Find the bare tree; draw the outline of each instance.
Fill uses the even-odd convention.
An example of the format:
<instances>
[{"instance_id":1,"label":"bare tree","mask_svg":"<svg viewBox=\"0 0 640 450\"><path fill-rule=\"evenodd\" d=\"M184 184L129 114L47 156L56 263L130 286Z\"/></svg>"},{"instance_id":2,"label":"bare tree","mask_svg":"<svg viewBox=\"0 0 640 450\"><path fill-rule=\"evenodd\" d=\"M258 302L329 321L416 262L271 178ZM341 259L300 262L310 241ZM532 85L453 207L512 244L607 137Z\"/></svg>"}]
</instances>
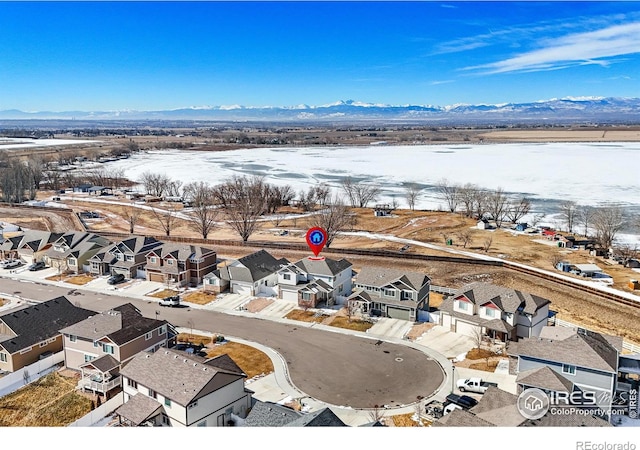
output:
<instances>
[{"instance_id":1,"label":"bare tree","mask_svg":"<svg viewBox=\"0 0 640 450\"><path fill-rule=\"evenodd\" d=\"M384 412L383 408L376 404L373 407L369 412L369 417L372 422L378 422L382 423L384 420L385 415Z\"/></svg>"},{"instance_id":2,"label":"bare tree","mask_svg":"<svg viewBox=\"0 0 640 450\"><path fill-rule=\"evenodd\" d=\"M522 218L529 213L531 206L530 202L527 198L523 197L519 200L509 202L507 206L506 214L506 218L512 223L516 223Z\"/></svg>"},{"instance_id":3,"label":"bare tree","mask_svg":"<svg viewBox=\"0 0 640 450\"><path fill-rule=\"evenodd\" d=\"M170 236L171 231L173 230L177 221L178 206L174 203L168 203L164 209L156 208L151 208L152 213L160 225L166 236Z\"/></svg>"},{"instance_id":4,"label":"bare tree","mask_svg":"<svg viewBox=\"0 0 640 450\"><path fill-rule=\"evenodd\" d=\"M459 196L461 188L457 184L451 183L446 179L442 179L436 183L436 187L437 191L445 203L447 208L451 212L455 212L461 199ZM472 185L467 185L466 189Z\"/></svg>"},{"instance_id":5,"label":"bare tree","mask_svg":"<svg viewBox=\"0 0 640 450\"><path fill-rule=\"evenodd\" d=\"M474 208L476 199L478 195L479 188L475 185L470 183L466 183L466 184L458 188L458 199L463 209L463 212L466 217L472 217L474 212Z\"/></svg>"},{"instance_id":6,"label":"bare tree","mask_svg":"<svg viewBox=\"0 0 640 450\"><path fill-rule=\"evenodd\" d=\"M140 182L144 187L145 190L148 195L152 195L156 197L162 197L168 193L171 180L167 175L163 174L154 173L147 171L140 175Z\"/></svg>"},{"instance_id":7,"label":"bare tree","mask_svg":"<svg viewBox=\"0 0 640 450\"><path fill-rule=\"evenodd\" d=\"M486 210L492 217L495 222L497 227L500 228L505 217L508 207L508 198L501 187L499 187L495 190L487 193L485 199L485 204Z\"/></svg>"},{"instance_id":8,"label":"bare tree","mask_svg":"<svg viewBox=\"0 0 640 450\"><path fill-rule=\"evenodd\" d=\"M244 242L255 232L258 226L258 219L264 214L267 209L267 186L264 182L263 178L255 176L250 178L235 176L225 183L225 188L219 190L225 197L224 202L227 219L227 223L238 233Z\"/></svg>"},{"instance_id":9,"label":"bare tree","mask_svg":"<svg viewBox=\"0 0 640 450\"><path fill-rule=\"evenodd\" d=\"M351 207L355 207L366 208L369 203L376 200L382 191L377 185L355 182L349 177L345 177L342 181L342 187L349 200Z\"/></svg>"},{"instance_id":10,"label":"bare tree","mask_svg":"<svg viewBox=\"0 0 640 450\"><path fill-rule=\"evenodd\" d=\"M215 228L219 213L219 209L215 202L215 196L213 190L209 184L205 182L193 182L186 185L183 190L185 196L192 204L192 208L187 214L194 224L197 231L202 235L203 239L207 239L208 235Z\"/></svg>"},{"instance_id":11,"label":"bare tree","mask_svg":"<svg viewBox=\"0 0 640 450\"><path fill-rule=\"evenodd\" d=\"M584 236L589 237L589 227L592 226L592 222L595 214L595 210L592 206L588 205L580 205L578 213L578 221L583 227L584 232Z\"/></svg>"},{"instance_id":12,"label":"bare tree","mask_svg":"<svg viewBox=\"0 0 640 450\"><path fill-rule=\"evenodd\" d=\"M568 233L573 233L573 229L577 221L578 209L576 202L572 201L563 201L560 206L560 214L563 225L566 225Z\"/></svg>"},{"instance_id":13,"label":"bare tree","mask_svg":"<svg viewBox=\"0 0 640 450\"><path fill-rule=\"evenodd\" d=\"M341 198L334 196L330 203L326 208L313 215L311 222L312 226L318 226L324 229L327 234L327 241L325 245L328 249L339 232L350 226L352 220L349 209Z\"/></svg>"},{"instance_id":14,"label":"bare tree","mask_svg":"<svg viewBox=\"0 0 640 450\"><path fill-rule=\"evenodd\" d=\"M317 185L316 184L315 189L317 203L324 206L327 202L331 195L331 188L324 183L321 183Z\"/></svg>"},{"instance_id":15,"label":"bare tree","mask_svg":"<svg viewBox=\"0 0 640 450\"><path fill-rule=\"evenodd\" d=\"M602 248L609 248L611 247L616 236L623 227L624 225L624 216L622 208L618 206L597 207L593 219L593 224L596 234L596 240Z\"/></svg>"},{"instance_id":16,"label":"bare tree","mask_svg":"<svg viewBox=\"0 0 640 450\"><path fill-rule=\"evenodd\" d=\"M408 183L404 185L405 189L405 198L407 202L409 209L413 211L415 208L416 201L421 189L420 189L418 185L414 183Z\"/></svg>"},{"instance_id":17,"label":"bare tree","mask_svg":"<svg viewBox=\"0 0 640 450\"><path fill-rule=\"evenodd\" d=\"M485 252L487 252L490 250L492 243L492 236L488 236L484 241L483 243L483 247L482 247Z\"/></svg>"},{"instance_id":18,"label":"bare tree","mask_svg":"<svg viewBox=\"0 0 640 450\"><path fill-rule=\"evenodd\" d=\"M132 235L134 233L134 229L142 213L142 209L138 208L133 205L129 205L124 209L123 216L129 225L129 231Z\"/></svg>"},{"instance_id":19,"label":"bare tree","mask_svg":"<svg viewBox=\"0 0 640 450\"><path fill-rule=\"evenodd\" d=\"M456 238L463 244L463 248L466 248L469 243L471 242L472 238L472 233L470 229L465 229L458 231L456 234Z\"/></svg>"},{"instance_id":20,"label":"bare tree","mask_svg":"<svg viewBox=\"0 0 640 450\"><path fill-rule=\"evenodd\" d=\"M267 185L267 211L270 215L276 212L278 208L288 205L291 200L295 197L295 193L290 185L280 186L271 185Z\"/></svg>"}]
</instances>

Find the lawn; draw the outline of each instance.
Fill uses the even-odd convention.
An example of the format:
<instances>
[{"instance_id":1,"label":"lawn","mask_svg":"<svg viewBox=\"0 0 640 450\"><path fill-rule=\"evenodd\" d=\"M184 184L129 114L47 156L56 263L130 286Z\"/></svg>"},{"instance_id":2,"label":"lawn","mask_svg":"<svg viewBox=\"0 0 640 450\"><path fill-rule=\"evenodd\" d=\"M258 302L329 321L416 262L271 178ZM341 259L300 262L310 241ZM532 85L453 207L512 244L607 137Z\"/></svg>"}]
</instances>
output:
<instances>
[{"instance_id":1,"label":"lawn","mask_svg":"<svg viewBox=\"0 0 640 450\"><path fill-rule=\"evenodd\" d=\"M338 316L333 318L327 325L351 330L364 332L373 326L373 324L368 322L363 321L356 319L351 319L351 321L346 317Z\"/></svg>"},{"instance_id":2,"label":"lawn","mask_svg":"<svg viewBox=\"0 0 640 450\"><path fill-rule=\"evenodd\" d=\"M217 345L213 348L207 349L207 355L210 357L226 354L230 356L247 375L249 379L258 375L271 373L275 370L269 356L253 347L235 342L225 342L227 343Z\"/></svg>"},{"instance_id":3,"label":"lawn","mask_svg":"<svg viewBox=\"0 0 640 450\"><path fill-rule=\"evenodd\" d=\"M39 427L66 426L90 412L91 408L91 400L74 392L75 379L67 379L54 372L19 390L0 399L0 426L32 426Z\"/></svg>"},{"instance_id":4,"label":"lawn","mask_svg":"<svg viewBox=\"0 0 640 450\"><path fill-rule=\"evenodd\" d=\"M212 337L216 337L214 335L210 336L206 336L194 334L186 333L179 333L177 337L177 342L186 343L192 343L196 345L200 344L205 345L212 343Z\"/></svg>"},{"instance_id":5,"label":"lawn","mask_svg":"<svg viewBox=\"0 0 640 450\"><path fill-rule=\"evenodd\" d=\"M199 290L192 293L190 293L184 296L183 299L186 302L202 305L204 305L216 300L216 293L208 292L203 290Z\"/></svg>"},{"instance_id":6,"label":"lawn","mask_svg":"<svg viewBox=\"0 0 640 450\"><path fill-rule=\"evenodd\" d=\"M318 316L320 317L315 316L316 312L314 311L306 311L299 309L295 309L286 314L285 318L293 320L301 321L306 322L314 322L319 323L323 321L328 316L324 315Z\"/></svg>"},{"instance_id":7,"label":"lawn","mask_svg":"<svg viewBox=\"0 0 640 450\"><path fill-rule=\"evenodd\" d=\"M415 413L409 413L405 414L396 415L391 417L395 426L398 427L418 427L420 426L417 421L414 420ZM432 423L424 419L420 419L422 426L428 426Z\"/></svg>"},{"instance_id":8,"label":"lawn","mask_svg":"<svg viewBox=\"0 0 640 450\"><path fill-rule=\"evenodd\" d=\"M150 297L161 298L178 295L178 291L177 291L170 289L163 289L163 290L149 294L145 294Z\"/></svg>"},{"instance_id":9,"label":"lawn","mask_svg":"<svg viewBox=\"0 0 640 450\"><path fill-rule=\"evenodd\" d=\"M84 274L80 274L82 275L77 275L71 276L63 280L64 281L71 284L78 285L83 285L95 279L95 277L90 275Z\"/></svg>"},{"instance_id":10,"label":"lawn","mask_svg":"<svg viewBox=\"0 0 640 450\"><path fill-rule=\"evenodd\" d=\"M0 298L0 307L8 303L9 301L3 298Z\"/></svg>"}]
</instances>

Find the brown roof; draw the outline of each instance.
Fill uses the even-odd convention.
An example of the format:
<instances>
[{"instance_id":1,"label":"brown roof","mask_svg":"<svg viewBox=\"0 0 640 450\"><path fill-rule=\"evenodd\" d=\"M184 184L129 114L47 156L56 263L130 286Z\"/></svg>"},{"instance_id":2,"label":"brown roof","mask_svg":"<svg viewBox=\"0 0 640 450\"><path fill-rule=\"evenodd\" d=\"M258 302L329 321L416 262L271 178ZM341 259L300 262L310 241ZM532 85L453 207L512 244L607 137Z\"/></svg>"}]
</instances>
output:
<instances>
[{"instance_id":1,"label":"brown roof","mask_svg":"<svg viewBox=\"0 0 640 450\"><path fill-rule=\"evenodd\" d=\"M457 427L482 427L493 426L495 425L479 417L468 411L461 409L455 409L432 424L434 426Z\"/></svg>"},{"instance_id":2,"label":"brown roof","mask_svg":"<svg viewBox=\"0 0 640 450\"><path fill-rule=\"evenodd\" d=\"M616 346L620 339L613 336L607 336L587 330L579 330L569 337L557 340L540 338L523 338L514 345L510 344L507 349L508 353L515 356L527 356L544 360L567 364L609 372L617 372L618 357L619 351Z\"/></svg>"},{"instance_id":3,"label":"brown roof","mask_svg":"<svg viewBox=\"0 0 640 450\"><path fill-rule=\"evenodd\" d=\"M238 380L246 378L246 375L214 366L214 359L203 364L203 358L196 358L166 349L160 349L154 353L142 352L132 360L121 370L121 374L153 390L183 406L186 406L193 401ZM227 361L221 360L222 365L228 368Z\"/></svg>"},{"instance_id":4,"label":"brown roof","mask_svg":"<svg viewBox=\"0 0 640 450\"><path fill-rule=\"evenodd\" d=\"M81 367L93 366L98 370L104 373L111 371L114 369L119 367L120 362L118 361L110 355L105 355L101 357L86 363L80 366Z\"/></svg>"},{"instance_id":5,"label":"brown roof","mask_svg":"<svg viewBox=\"0 0 640 450\"><path fill-rule=\"evenodd\" d=\"M516 379L516 383L530 387L534 387L546 390L550 390L560 392L573 392L573 383L569 380L547 366L542 366L544 367L529 370L519 373Z\"/></svg>"},{"instance_id":6,"label":"brown roof","mask_svg":"<svg viewBox=\"0 0 640 450\"><path fill-rule=\"evenodd\" d=\"M138 426L152 417L157 415L163 408L163 406L155 400L142 394L138 393L132 397L125 403L116 409L114 413L131 422L134 426Z\"/></svg>"},{"instance_id":7,"label":"brown roof","mask_svg":"<svg viewBox=\"0 0 640 450\"><path fill-rule=\"evenodd\" d=\"M476 406L472 407L470 411L478 417L491 423L497 426L517 426L526 420L519 412L517 408L517 396L513 394L491 385L483 395Z\"/></svg>"},{"instance_id":8,"label":"brown roof","mask_svg":"<svg viewBox=\"0 0 640 450\"><path fill-rule=\"evenodd\" d=\"M426 275L422 273L400 270L394 268L378 267L364 266L357 275L356 282L358 284L376 287L382 287L390 285L396 285L396 283L403 283L408 288L420 291L421 287L430 282L430 278Z\"/></svg>"}]
</instances>

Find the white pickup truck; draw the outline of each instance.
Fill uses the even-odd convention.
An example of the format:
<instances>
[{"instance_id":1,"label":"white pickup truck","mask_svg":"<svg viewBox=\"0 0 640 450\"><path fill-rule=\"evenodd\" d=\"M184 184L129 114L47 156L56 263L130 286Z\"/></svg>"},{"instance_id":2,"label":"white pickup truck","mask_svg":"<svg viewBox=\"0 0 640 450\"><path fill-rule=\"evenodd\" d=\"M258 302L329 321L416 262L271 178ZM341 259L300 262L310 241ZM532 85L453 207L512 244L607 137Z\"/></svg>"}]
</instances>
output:
<instances>
[{"instance_id":1,"label":"white pickup truck","mask_svg":"<svg viewBox=\"0 0 640 450\"><path fill-rule=\"evenodd\" d=\"M488 388L492 386L497 387L497 383L484 382L481 378L470 378L468 379L461 379L457 381L457 385L458 389L462 392L472 392L479 393L483 394Z\"/></svg>"}]
</instances>

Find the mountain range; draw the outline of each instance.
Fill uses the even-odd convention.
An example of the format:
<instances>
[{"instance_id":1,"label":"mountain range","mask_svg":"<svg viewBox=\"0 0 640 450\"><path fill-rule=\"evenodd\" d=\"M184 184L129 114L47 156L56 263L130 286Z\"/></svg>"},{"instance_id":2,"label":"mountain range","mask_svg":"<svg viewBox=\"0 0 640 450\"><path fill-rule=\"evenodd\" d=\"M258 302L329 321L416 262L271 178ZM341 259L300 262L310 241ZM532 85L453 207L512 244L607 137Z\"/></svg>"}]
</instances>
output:
<instances>
[{"instance_id":1,"label":"mountain range","mask_svg":"<svg viewBox=\"0 0 640 450\"><path fill-rule=\"evenodd\" d=\"M0 120L63 120L102 121L109 120L122 121L161 120L300 122L324 121L337 123L353 121L382 121L450 123L514 122L565 123L577 122L640 123L640 98L567 97L526 103L482 104L459 104L447 106L419 105L390 105L363 103L350 100L319 106L300 105L285 107L214 106L194 107L153 111L122 110L116 111L98 111L26 112L14 109L0 111Z\"/></svg>"}]
</instances>

